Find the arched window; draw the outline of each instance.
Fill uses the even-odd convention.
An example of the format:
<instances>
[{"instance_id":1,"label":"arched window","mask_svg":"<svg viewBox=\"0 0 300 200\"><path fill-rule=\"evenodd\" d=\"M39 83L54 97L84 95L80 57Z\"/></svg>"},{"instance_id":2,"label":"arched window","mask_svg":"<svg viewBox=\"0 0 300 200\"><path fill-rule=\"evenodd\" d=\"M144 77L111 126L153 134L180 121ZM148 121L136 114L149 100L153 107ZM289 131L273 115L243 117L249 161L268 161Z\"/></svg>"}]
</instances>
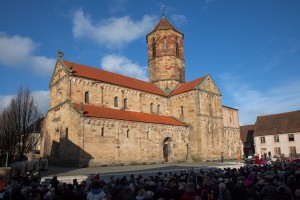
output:
<instances>
[{"instance_id":1,"label":"arched window","mask_svg":"<svg viewBox=\"0 0 300 200\"><path fill-rule=\"evenodd\" d=\"M65 131L66 131L65 134L65 138L68 139L68 126Z\"/></svg>"},{"instance_id":2,"label":"arched window","mask_svg":"<svg viewBox=\"0 0 300 200\"><path fill-rule=\"evenodd\" d=\"M101 136L104 136L104 127L102 127L101 130Z\"/></svg>"},{"instance_id":3,"label":"arched window","mask_svg":"<svg viewBox=\"0 0 300 200\"><path fill-rule=\"evenodd\" d=\"M60 103L62 98L62 93L61 90L58 94L58 99Z\"/></svg>"},{"instance_id":4,"label":"arched window","mask_svg":"<svg viewBox=\"0 0 300 200\"><path fill-rule=\"evenodd\" d=\"M209 112L212 117L213 114L213 109L211 104L209 104Z\"/></svg>"},{"instance_id":5,"label":"arched window","mask_svg":"<svg viewBox=\"0 0 300 200\"><path fill-rule=\"evenodd\" d=\"M157 108L157 112L159 115L160 111L160 105L158 105Z\"/></svg>"},{"instance_id":6,"label":"arched window","mask_svg":"<svg viewBox=\"0 0 300 200\"><path fill-rule=\"evenodd\" d=\"M89 103L89 92L87 90L85 93L85 103Z\"/></svg>"},{"instance_id":7,"label":"arched window","mask_svg":"<svg viewBox=\"0 0 300 200\"><path fill-rule=\"evenodd\" d=\"M150 106L150 113L151 113L155 112L153 110L153 103L151 103Z\"/></svg>"},{"instance_id":8,"label":"arched window","mask_svg":"<svg viewBox=\"0 0 300 200\"><path fill-rule=\"evenodd\" d=\"M124 109L127 109L128 108L127 103L127 99L126 97L123 101L123 105Z\"/></svg>"},{"instance_id":9,"label":"arched window","mask_svg":"<svg viewBox=\"0 0 300 200\"><path fill-rule=\"evenodd\" d=\"M152 57L155 58L156 56L156 45L155 40L156 39L152 38Z\"/></svg>"},{"instance_id":10,"label":"arched window","mask_svg":"<svg viewBox=\"0 0 300 200\"><path fill-rule=\"evenodd\" d=\"M164 36L164 50L167 50L167 43L166 36Z\"/></svg>"},{"instance_id":11,"label":"arched window","mask_svg":"<svg viewBox=\"0 0 300 200\"><path fill-rule=\"evenodd\" d=\"M179 45L178 38L176 38L176 57L179 57Z\"/></svg>"},{"instance_id":12,"label":"arched window","mask_svg":"<svg viewBox=\"0 0 300 200\"><path fill-rule=\"evenodd\" d=\"M183 106L180 106L180 114L182 117L184 113L183 110Z\"/></svg>"},{"instance_id":13,"label":"arched window","mask_svg":"<svg viewBox=\"0 0 300 200\"><path fill-rule=\"evenodd\" d=\"M129 138L129 128L127 131L127 138Z\"/></svg>"},{"instance_id":14,"label":"arched window","mask_svg":"<svg viewBox=\"0 0 300 200\"><path fill-rule=\"evenodd\" d=\"M208 125L208 132L210 133L212 130L212 126L210 122Z\"/></svg>"},{"instance_id":15,"label":"arched window","mask_svg":"<svg viewBox=\"0 0 300 200\"><path fill-rule=\"evenodd\" d=\"M114 99L114 107L118 107L118 98L117 95Z\"/></svg>"}]
</instances>

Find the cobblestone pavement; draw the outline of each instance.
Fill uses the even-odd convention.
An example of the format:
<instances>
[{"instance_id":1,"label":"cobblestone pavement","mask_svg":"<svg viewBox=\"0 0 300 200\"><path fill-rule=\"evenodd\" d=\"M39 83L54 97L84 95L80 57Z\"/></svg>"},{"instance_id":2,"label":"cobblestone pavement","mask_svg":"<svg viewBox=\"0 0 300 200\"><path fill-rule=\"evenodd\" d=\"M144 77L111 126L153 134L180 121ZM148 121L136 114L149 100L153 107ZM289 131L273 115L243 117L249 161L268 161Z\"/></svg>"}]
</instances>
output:
<instances>
[{"instance_id":1,"label":"cobblestone pavement","mask_svg":"<svg viewBox=\"0 0 300 200\"><path fill-rule=\"evenodd\" d=\"M119 166L105 166L82 168L78 168L56 167L49 167L48 171L41 171L42 178L42 182L49 182L49 181L53 175L57 175L59 180L67 183L71 182L75 177L79 181L83 180L87 180L91 174L95 174L100 173L102 177L119 176L124 176L132 174L155 174L160 171L161 172L168 172L172 171L173 172L185 170L197 169L226 168L230 167L231 168L238 168L245 165L241 162L232 161L228 161L223 163L219 162L210 162L174 163L146 165L141 165Z\"/></svg>"}]
</instances>

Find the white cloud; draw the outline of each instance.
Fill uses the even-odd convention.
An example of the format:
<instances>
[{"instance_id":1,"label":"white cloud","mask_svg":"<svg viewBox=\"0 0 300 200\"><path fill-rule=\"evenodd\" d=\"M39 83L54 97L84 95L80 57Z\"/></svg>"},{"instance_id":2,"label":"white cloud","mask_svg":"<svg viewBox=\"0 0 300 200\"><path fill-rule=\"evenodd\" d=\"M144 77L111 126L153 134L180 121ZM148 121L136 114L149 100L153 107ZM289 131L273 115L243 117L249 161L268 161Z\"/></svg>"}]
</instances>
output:
<instances>
[{"instance_id":1,"label":"white cloud","mask_svg":"<svg viewBox=\"0 0 300 200\"><path fill-rule=\"evenodd\" d=\"M126 10L126 4L128 3L127 1L129 0L111 0L111 5L109 7L109 11L112 13L116 13L121 12Z\"/></svg>"},{"instance_id":2,"label":"white cloud","mask_svg":"<svg viewBox=\"0 0 300 200\"><path fill-rule=\"evenodd\" d=\"M121 48L131 42L141 37L144 37L147 32L151 31L155 24L157 18L153 16L146 15L139 21L135 21L128 16L118 18L112 17L113 18L104 19L96 23L92 22L89 16L88 16L81 10L77 10L73 16L73 33L75 38L85 38L90 39L99 43L111 49L116 48Z\"/></svg>"},{"instance_id":3,"label":"white cloud","mask_svg":"<svg viewBox=\"0 0 300 200\"><path fill-rule=\"evenodd\" d=\"M0 113L8 106L11 100L15 95L3 95L5 96L0 96Z\"/></svg>"},{"instance_id":4,"label":"white cloud","mask_svg":"<svg viewBox=\"0 0 300 200\"><path fill-rule=\"evenodd\" d=\"M205 0L204 3L203 9L207 9L210 3L216 0Z\"/></svg>"},{"instance_id":5,"label":"white cloud","mask_svg":"<svg viewBox=\"0 0 300 200\"><path fill-rule=\"evenodd\" d=\"M34 51L36 50L37 46L31 39L27 37L23 37L18 35L10 36L0 31L0 64L12 67L24 67L28 68L36 74L44 76L45 75L49 75L52 71L56 61L55 59L34 55Z\"/></svg>"},{"instance_id":6,"label":"white cloud","mask_svg":"<svg viewBox=\"0 0 300 200\"><path fill-rule=\"evenodd\" d=\"M187 22L187 19L184 15L174 14L172 15L171 16L171 20L177 24L183 24Z\"/></svg>"},{"instance_id":7,"label":"white cloud","mask_svg":"<svg viewBox=\"0 0 300 200\"><path fill-rule=\"evenodd\" d=\"M33 97L36 103L37 107L42 114L45 115L48 110L49 106L49 91L34 91L30 93ZM0 113L8 106L12 99L12 98L16 96L16 94L12 94L14 95L6 95L0 96Z\"/></svg>"},{"instance_id":8,"label":"white cloud","mask_svg":"<svg viewBox=\"0 0 300 200\"><path fill-rule=\"evenodd\" d=\"M35 73L35 74L46 75L51 75L54 69L56 63L56 59L50 59L44 56L31 56L31 57L28 61L31 68Z\"/></svg>"},{"instance_id":9,"label":"white cloud","mask_svg":"<svg viewBox=\"0 0 300 200\"><path fill-rule=\"evenodd\" d=\"M44 117L47 112L49 108L49 104L50 96L49 91L34 91L33 90L32 95L36 103L38 108L43 115L44 115Z\"/></svg>"},{"instance_id":10,"label":"white cloud","mask_svg":"<svg viewBox=\"0 0 300 200\"><path fill-rule=\"evenodd\" d=\"M108 55L104 57L103 57L101 61L101 65L103 69L109 71L125 75L131 77L146 81L148 80L147 73L146 75L147 67L145 66L139 66L138 64L134 63L130 60L125 57L116 55Z\"/></svg>"},{"instance_id":11,"label":"white cloud","mask_svg":"<svg viewBox=\"0 0 300 200\"><path fill-rule=\"evenodd\" d=\"M239 116L241 125L250 124L254 124L257 116L269 114L275 114L279 113L292 111L300 109L300 86L300 80L290 80L286 82L279 82L273 85L273 87L262 90L252 88L249 84L243 82L240 78L233 76L230 74L221 74L222 83L221 84L225 87L226 93L231 99L234 103L234 107L239 108Z\"/></svg>"}]
</instances>

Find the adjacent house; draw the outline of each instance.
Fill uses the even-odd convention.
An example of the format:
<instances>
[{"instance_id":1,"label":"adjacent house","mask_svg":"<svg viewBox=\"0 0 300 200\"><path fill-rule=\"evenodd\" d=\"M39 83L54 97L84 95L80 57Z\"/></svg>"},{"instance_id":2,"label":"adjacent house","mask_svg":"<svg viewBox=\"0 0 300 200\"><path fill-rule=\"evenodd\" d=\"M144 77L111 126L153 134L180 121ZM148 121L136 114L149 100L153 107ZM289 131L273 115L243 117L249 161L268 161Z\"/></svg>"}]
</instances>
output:
<instances>
[{"instance_id":1,"label":"adjacent house","mask_svg":"<svg viewBox=\"0 0 300 200\"><path fill-rule=\"evenodd\" d=\"M296 111L276 114L262 116L258 116L255 124L254 133L254 140L255 150L256 154L268 156L270 153L272 156L283 156L287 157L289 156L293 156L300 153L300 110Z\"/></svg>"}]
</instances>

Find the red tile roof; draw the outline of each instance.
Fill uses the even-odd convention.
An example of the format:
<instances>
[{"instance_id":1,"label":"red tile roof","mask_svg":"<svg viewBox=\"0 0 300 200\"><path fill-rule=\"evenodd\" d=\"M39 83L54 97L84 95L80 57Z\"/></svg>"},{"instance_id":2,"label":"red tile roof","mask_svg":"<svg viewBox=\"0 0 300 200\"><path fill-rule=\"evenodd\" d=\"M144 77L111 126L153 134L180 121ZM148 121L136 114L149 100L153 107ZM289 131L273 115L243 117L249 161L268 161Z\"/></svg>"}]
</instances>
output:
<instances>
[{"instance_id":1,"label":"red tile roof","mask_svg":"<svg viewBox=\"0 0 300 200\"><path fill-rule=\"evenodd\" d=\"M87 78L104 82L125 87L134 89L162 96L167 96L166 94L155 85L151 83L132 78L114 73L91 67L64 60L64 64L68 67L68 66L72 65L72 75Z\"/></svg>"},{"instance_id":2,"label":"red tile roof","mask_svg":"<svg viewBox=\"0 0 300 200\"><path fill-rule=\"evenodd\" d=\"M284 133L291 133L300 132L300 110L297 111L289 112L270 115L260 116L258 116L256 121L255 128L254 136L260 136L277 134Z\"/></svg>"},{"instance_id":3,"label":"red tile roof","mask_svg":"<svg viewBox=\"0 0 300 200\"><path fill-rule=\"evenodd\" d=\"M88 117L92 117L110 119L122 120L138 122L150 123L163 124L177 126L186 126L186 125L168 116L165 116L153 114L143 113L117 109L108 108L106 107L89 105L85 104L83 108L84 112L84 116ZM79 108L79 104L74 104L74 105L77 109Z\"/></svg>"},{"instance_id":4,"label":"red tile roof","mask_svg":"<svg viewBox=\"0 0 300 200\"><path fill-rule=\"evenodd\" d=\"M170 95L171 96L186 92L191 90L195 89L195 87L203 81L207 75L202 77L201 77L192 81L185 83L182 84L173 91Z\"/></svg>"},{"instance_id":5,"label":"red tile roof","mask_svg":"<svg viewBox=\"0 0 300 200\"><path fill-rule=\"evenodd\" d=\"M251 133L252 131L252 135L253 134L255 127L254 123L253 125L248 125L240 126L240 136L241 140L243 143L247 142L247 137L250 131Z\"/></svg>"},{"instance_id":6,"label":"red tile roof","mask_svg":"<svg viewBox=\"0 0 300 200\"><path fill-rule=\"evenodd\" d=\"M175 27L164 17L163 17L154 28L152 31L160 30L165 29L163 30L168 29L172 29L176 31L177 31Z\"/></svg>"},{"instance_id":7,"label":"red tile roof","mask_svg":"<svg viewBox=\"0 0 300 200\"><path fill-rule=\"evenodd\" d=\"M103 70L87 66L64 60L63 59L64 64L68 67L72 64L72 74L75 76L87 78L103 82L121 86L158 95L166 97L168 96L154 84L136 79ZM171 96L190 91L191 90L195 89L195 87L203 81L207 75L202 77L201 77L192 81L185 83L182 84L172 92L169 96Z\"/></svg>"},{"instance_id":8,"label":"red tile roof","mask_svg":"<svg viewBox=\"0 0 300 200\"><path fill-rule=\"evenodd\" d=\"M170 30L170 29L182 34L183 36L183 34L176 29L165 17L163 17L154 28L146 37L148 37L148 35L158 30Z\"/></svg>"}]
</instances>

